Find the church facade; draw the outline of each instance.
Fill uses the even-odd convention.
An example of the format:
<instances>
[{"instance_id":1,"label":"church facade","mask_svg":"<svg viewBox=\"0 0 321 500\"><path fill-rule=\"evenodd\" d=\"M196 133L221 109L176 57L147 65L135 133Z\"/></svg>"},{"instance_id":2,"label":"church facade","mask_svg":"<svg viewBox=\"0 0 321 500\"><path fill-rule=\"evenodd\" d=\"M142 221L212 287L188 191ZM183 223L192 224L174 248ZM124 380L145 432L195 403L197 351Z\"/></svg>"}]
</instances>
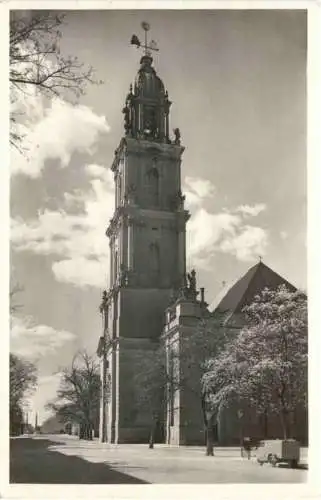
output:
<instances>
[{"instance_id":1,"label":"church facade","mask_svg":"<svg viewBox=\"0 0 321 500\"><path fill-rule=\"evenodd\" d=\"M174 139L170 137L169 128L170 101L162 80L157 76L150 51L145 49L134 85L130 87L123 110L125 133L116 151L112 167L115 183L115 210L106 233L110 243L110 290L104 293L101 309L104 320L104 332L99 342L98 353L101 357L102 392L100 426L101 441L118 442L140 441L146 439L150 423L146 421L143 408L133 408L130 382L135 356L145 351L147 356L156 349L163 327L164 312L170 301L172 294L180 288L185 277L185 229L189 214L184 208L184 198L181 192L181 160L184 148L181 144L179 130L175 129Z\"/></svg>"},{"instance_id":2,"label":"church facade","mask_svg":"<svg viewBox=\"0 0 321 500\"><path fill-rule=\"evenodd\" d=\"M188 371L188 366L176 365L180 346L201 321L212 316L204 297L204 289L197 290L195 272L186 275L186 224L190 215L184 207L184 197L181 190L181 164L184 148L181 143L180 132L176 127L171 138L169 121L171 104L166 88L154 69L150 48L145 41L144 51L134 85L130 87L123 110L124 118L124 135L121 139L111 166L115 184L115 210L106 232L110 246L110 279L108 291L104 291L100 310L103 318L103 331L98 344L97 353L101 361L101 378L102 382L99 435L100 441L112 443L136 443L149 441L151 426L150 409L136 397L140 388L134 387L134 379L143 359L156 359L160 343L164 344L167 370ZM167 392L163 418L162 441L172 445L204 444L204 421L198 396L188 394L182 386L175 389L164 387ZM227 313L230 327L240 329L244 324L242 310L264 287L275 288L285 283L291 291L295 288L260 261L229 289L220 302L212 309ZM221 444L239 443L240 431L252 436L260 435L260 424L254 414L245 421L240 421L236 409L218 415L214 433L215 441ZM278 437L279 423L270 421L269 437ZM308 428L304 415L298 423L300 428Z\"/></svg>"}]
</instances>

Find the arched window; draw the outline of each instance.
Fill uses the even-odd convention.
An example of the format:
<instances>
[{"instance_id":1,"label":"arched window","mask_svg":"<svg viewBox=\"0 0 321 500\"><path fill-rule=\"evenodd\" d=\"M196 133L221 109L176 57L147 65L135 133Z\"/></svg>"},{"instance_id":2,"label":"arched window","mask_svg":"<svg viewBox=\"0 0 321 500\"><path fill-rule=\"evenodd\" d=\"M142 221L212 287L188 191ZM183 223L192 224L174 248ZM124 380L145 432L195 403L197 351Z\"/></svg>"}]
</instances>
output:
<instances>
[{"instance_id":1,"label":"arched window","mask_svg":"<svg viewBox=\"0 0 321 500\"><path fill-rule=\"evenodd\" d=\"M157 133L157 113L156 108L148 106L150 107L144 107L144 131L147 136L151 136L154 137Z\"/></svg>"}]
</instances>

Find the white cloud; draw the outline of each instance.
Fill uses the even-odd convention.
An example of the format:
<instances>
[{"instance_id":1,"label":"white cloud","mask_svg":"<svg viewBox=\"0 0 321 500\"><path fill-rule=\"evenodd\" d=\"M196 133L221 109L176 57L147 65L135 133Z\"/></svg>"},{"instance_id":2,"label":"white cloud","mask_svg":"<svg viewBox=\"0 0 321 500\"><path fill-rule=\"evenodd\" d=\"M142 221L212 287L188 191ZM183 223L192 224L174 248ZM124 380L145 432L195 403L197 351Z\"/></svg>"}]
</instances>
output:
<instances>
[{"instance_id":1,"label":"white cloud","mask_svg":"<svg viewBox=\"0 0 321 500\"><path fill-rule=\"evenodd\" d=\"M241 224L241 220L239 216L228 213L211 214L201 207L192 217L187 226L187 249L189 256L193 259L212 253L222 238L235 235L237 227Z\"/></svg>"},{"instance_id":2,"label":"white cloud","mask_svg":"<svg viewBox=\"0 0 321 500\"><path fill-rule=\"evenodd\" d=\"M103 180L108 183L109 186L112 190L114 185L113 182L113 175L110 169L107 169L107 168L100 165L94 164L90 164L85 166L85 170L89 177L95 178Z\"/></svg>"},{"instance_id":3,"label":"white cloud","mask_svg":"<svg viewBox=\"0 0 321 500\"><path fill-rule=\"evenodd\" d=\"M109 246L105 231L113 212L114 200L112 172L99 165L91 165L86 167L86 173L100 177L91 179L90 184L90 189L86 191L77 191L65 194L65 208L58 211L46 210L40 211L37 219L27 221L17 218L12 220L11 231L11 239L13 247L16 251L30 251L37 254L56 256L52 269L58 281L71 283L77 286L106 286L106 275L109 270ZM76 214L69 212L73 206L77 206L80 213ZM57 256L64 258L57 261Z\"/></svg>"},{"instance_id":4,"label":"white cloud","mask_svg":"<svg viewBox=\"0 0 321 500\"><path fill-rule=\"evenodd\" d=\"M83 191L77 190L71 193L65 193L65 207L58 211L43 210L35 220L27 221L13 219L11 235L13 247L16 251L31 251L38 254L56 256L52 266L53 273L58 281L70 283L78 287L106 287L109 268L109 247L105 231L114 209L114 189L112 172L100 165L91 164L85 167L86 174L91 177L89 190ZM226 209L220 213L211 213L202 207L203 201L214 192L213 184L198 178L187 178L187 185L194 189L193 196L194 212L187 226L187 254L195 266L206 268L214 254L218 252L230 254L243 261L249 261L265 254L268 239L266 230L244 222L257 214L266 206L262 204L252 206L244 205L235 209ZM72 211L76 206L79 213Z\"/></svg>"},{"instance_id":5,"label":"white cloud","mask_svg":"<svg viewBox=\"0 0 321 500\"><path fill-rule=\"evenodd\" d=\"M266 209L266 205L263 203L259 203L251 206L249 205L241 205L235 209L236 212L240 212L241 213L245 216L256 216Z\"/></svg>"},{"instance_id":6,"label":"white cloud","mask_svg":"<svg viewBox=\"0 0 321 500\"><path fill-rule=\"evenodd\" d=\"M244 222L247 218L256 216L266 208L265 204L261 203L252 206L248 205L242 205L234 209L226 209L219 213L211 213L202 207L202 203L210 193L214 193L210 186L198 181L195 185L202 186L194 194L192 200L195 210L190 220L187 225L187 254L193 265L204 268L209 268L211 259L217 252L230 254L242 261L250 261L257 258L258 254L264 256L268 242L268 236L266 230L256 226L252 226ZM192 185L192 181L189 180L187 184Z\"/></svg>"},{"instance_id":7,"label":"white cloud","mask_svg":"<svg viewBox=\"0 0 321 500\"><path fill-rule=\"evenodd\" d=\"M33 415L38 414L38 425L41 425L48 417L52 415L51 411L44 409L47 403L54 400L57 394L61 379L61 372L58 372L52 375L41 376L38 378L36 391L28 398L28 405L30 410L32 411Z\"/></svg>"},{"instance_id":8,"label":"white cloud","mask_svg":"<svg viewBox=\"0 0 321 500\"><path fill-rule=\"evenodd\" d=\"M106 255L106 259L102 258L98 260L79 257L54 262L52 266L53 273L58 281L70 283L80 287L90 286L97 287L107 287L107 272L109 271L108 266L109 261Z\"/></svg>"},{"instance_id":9,"label":"white cloud","mask_svg":"<svg viewBox=\"0 0 321 500\"><path fill-rule=\"evenodd\" d=\"M77 337L73 333L63 330L59 330L47 325L35 324L31 317L13 317L11 322L10 343L10 351L16 354L30 359L35 360L42 356L60 349L67 343L71 342Z\"/></svg>"},{"instance_id":10,"label":"white cloud","mask_svg":"<svg viewBox=\"0 0 321 500\"><path fill-rule=\"evenodd\" d=\"M225 209L219 213L212 213L204 208L204 202L213 197L216 188L210 181L197 177L186 177L184 183L184 192L186 196L186 207L191 210L192 216L187 225L187 255L193 265L206 269L210 268L211 258L218 252L230 254L243 261L249 261L265 254L268 238L265 229L245 224L245 219L256 216L266 209L266 205L262 203L251 205L245 204L233 209Z\"/></svg>"},{"instance_id":11,"label":"white cloud","mask_svg":"<svg viewBox=\"0 0 321 500\"><path fill-rule=\"evenodd\" d=\"M247 225L240 228L240 232L233 237L224 239L220 244L220 249L224 252L229 253L236 256L237 259L241 261L249 261L265 254L268 241L267 232L263 229L259 227L249 226Z\"/></svg>"},{"instance_id":12,"label":"white cloud","mask_svg":"<svg viewBox=\"0 0 321 500\"><path fill-rule=\"evenodd\" d=\"M12 147L11 156L11 169L13 174L20 173L35 178L40 176L45 165L45 161L49 159L57 159L61 167L67 167L73 152L92 154L98 139L99 135L109 131L109 127L104 116L98 116L88 106L70 104L58 98L52 99L46 108L42 96L32 95L24 103L23 113L27 116L27 120L21 126L25 136L20 147L26 154L22 154ZM18 107L21 109L21 102Z\"/></svg>"},{"instance_id":13,"label":"white cloud","mask_svg":"<svg viewBox=\"0 0 321 500\"><path fill-rule=\"evenodd\" d=\"M186 207L190 209L201 206L204 201L205 200L212 197L215 192L215 188L213 184L208 180L196 177L186 177L184 181L183 189L186 199Z\"/></svg>"}]
</instances>

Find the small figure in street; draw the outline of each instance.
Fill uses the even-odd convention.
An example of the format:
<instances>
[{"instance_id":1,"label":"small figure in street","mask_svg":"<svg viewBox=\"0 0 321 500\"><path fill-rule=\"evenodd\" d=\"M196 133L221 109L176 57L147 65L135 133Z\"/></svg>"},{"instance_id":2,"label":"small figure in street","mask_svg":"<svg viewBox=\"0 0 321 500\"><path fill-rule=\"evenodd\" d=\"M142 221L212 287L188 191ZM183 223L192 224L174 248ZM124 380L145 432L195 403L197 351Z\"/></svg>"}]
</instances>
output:
<instances>
[{"instance_id":1,"label":"small figure in street","mask_svg":"<svg viewBox=\"0 0 321 500\"><path fill-rule=\"evenodd\" d=\"M249 461L251 458L251 439L248 437L244 437L243 442L243 444L242 448L245 453Z\"/></svg>"}]
</instances>

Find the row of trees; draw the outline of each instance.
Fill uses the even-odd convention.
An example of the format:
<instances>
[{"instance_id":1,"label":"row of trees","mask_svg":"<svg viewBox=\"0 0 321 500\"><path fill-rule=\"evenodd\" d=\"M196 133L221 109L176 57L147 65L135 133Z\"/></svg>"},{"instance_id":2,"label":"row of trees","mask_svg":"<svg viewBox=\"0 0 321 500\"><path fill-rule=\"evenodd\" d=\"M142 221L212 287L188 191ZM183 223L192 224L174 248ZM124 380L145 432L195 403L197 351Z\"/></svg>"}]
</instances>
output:
<instances>
[{"instance_id":1,"label":"row of trees","mask_svg":"<svg viewBox=\"0 0 321 500\"><path fill-rule=\"evenodd\" d=\"M141 354L135 364L136 369L131 375L131 385L136 394L133 399L138 407L148 408L151 422L151 446L153 446L157 422L164 424L165 409L173 392L181 389L193 396L194 401L199 401L199 407L202 414L206 439L207 455L213 455L213 429L222 410L228 407L235 413L249 407L259 416L267 417L273 414L279 417L284 438L293 437L294 429L294 417L296 409L307 407L308 329L307 318L307 297L300 291L290 292L284 285L275 290L264 289L243 312L246 319L246 325L241 330L229 327L224 314L218 314L203 319L190 336L181 338L178 351L172 351L170 364L179 366L178 370L167 370L165 346L161 346L149 356L145 353Z\"/></svg>"},{"instance_id":2,"label":"row of trees","mask_svg":"<svg viewBox=\"0 0 321 500\"><path fill-rule=\"evenodd\" d=\"M66 423L78 424L80 429L79 438L82 439L92 440L94 431L98 428L99 422L99 411L101 387L99 368L96 358L85 351L76 354L73 359L71 366L63 369L61 373L61 379L55 400L47 403L47 409L54 412L59 419Z\"/></svg>"},{"instance_id":3,"label":"row of trees","mask_svg":"<svg viewBox=\"0 0 321 500\"><path fill-rule=\"evenodd\" d=\"M266 416L274 413L279 417L284 438L293 437L295 412L299 408L307 407L308 332L307 297L300 291L290 292L284 285L275 290L264 289L255 299L251 305L245 307L246 325L233 340L229 342L218 356L211 356L205 364L205 373L202 378L202 384L209 406L216 412L225 407L233 406L240 409L246 406L252 407L258 415Z\"/></svg>"},{"instance_id":4,"label":"row of trees","mask_svg":"<svg viewBox=\"0 0 321 500\"><path fill-rule=\"evenodd\" d=\"M94 357L84 352L77 354L74 358L71 367L63 369L59 388L55 400L47 403L47 409L54 412L60 421L74 423L79 425L81 439L92 439L93 431L97 430L99 422L100 387L100 377L98 364ZM28 396L36 389L37 381L37 369L33 363L14 354L10 353L10 435L17 435L23 433L25 425L24 410Z\"/></svg>"},{"instance_id":5,"label":"row of trees","mask_svg":"<svg viewBox=\"0 0 321 500\"><path fill-rule=\"evenodd\" d=\"M30 96L40 95L50 100L57 97L70 100L73 96L77 98L84 93L87 84L101 83L94 78L94 72L92 66L86 66L75 56L61 53L60 46L62 31L65 21L65 15L55 11L36 10L32 11L11 11L10 16L9 67L10 97L11 101L10 128L10 144L21 152L25 154L25 149L22 144L27 132L25 126L26 118L25 113L19 104ZM26 397L36 387L36 367L29 361L10 353L10 424L12 433L17 433L22 431L24 401ZM85 388L83 370L78 373L74 366L68 371L64 372L64 387L59 394L66 393L67 400L70 404L70 414L74 415L71 401L83 391L87 391L86 397L88 401L95 400L99 375L92 373L97 369L87 355L83 359L89 378L94 380ZM97 405L97 401L81 407L80 413L85 414L82 418L77 414L80 422L88 422L82 424L82 433L89 436L93 418L93 406ZM21 287L13 287L10 292L10 300L15 297ZM59 413L67 414L67 406L59 408ZM19 307L11 304L11 313ZM74 387L74 394L72 394L70 386Z\"/></svg>"},{"instance_id":6,"label":"row of trees","mask_svg":"<svg viewBox=\"0 0 321 500\"><path fill-rule=\"evenodd\" d=\"M24 410L26 397L35 389L37 381L37 371L35 365L28 361L14 354L10 353L10 399L9 403L10 419L10 435L16 435L23 432L24 420Z\"/></svg>"},{"instance_id":7,"label":"row of trees","mask_svg":"<svg viewBox=\"0 0 321 500\"><path fill-rule=\"evenodd\" d=\"M10 435L14 435L21 434L24 430L25 419L24 418L24 409L26 405L26 398L35 390L37 382L37 371L36 367L33 363L26 359L13 353L10 353L9 364L9 404L10 426ZM20 309L21 305L18 300L19 293L24 289L18 284L12 284L9 295L10 303L10 314L12 315Z\"/></svg>"},{"instance_id":8,"label":"row of trees","mask_svg":"<svg viewBox=\"0 0 321 500\"><path fill-rule=\"evenodd\" d=\"M170 359L167 359L168 353L163 343L153 352L148 355L145 352L141 353L135 365L136 369L132 375L131 385L135 394L135 401L138 409L142 407L149 412L151 424L150 441L150 447L154 444L157 425L165 426L165 413L171 399L176 392L183 389L186 396L196 402L198 401L199 411L202 416L206 436L207 454L213 454L213 436L212 432L214 419L213 409L208 404L202 380L205 373L206 363L209 355L218 356L234 332L223 325L224 315L218 314L212 317L203 318L190 336L179 339L179 348L170 350Z\"/></svg>"},{"instance_id":9,"label":"row of trees","mask_svg":"<svg viewBox=\"0 0 321 500\"><path fill-rule=\"evenodd\" d=\"M284 438L293 437L295 412L298 407L307 407L307 369L308 363L307 298L301 291L291 292L283 286L276 290L264 290L244 311L247 325L239 331L225 326L224 316L219 315L202 320L191 336L181 339L179 353L172 355L171 363L179 362L179 370L168 370L165 348L162 344L153 353L137 353L133 370L129 378L133 409L133 414L143 408L148 411L150 422L150 446L153 447L158 423L164 427L165 409L173 392L182 389L199 401L199 409L202 414L206 436L207 455L213 455L213 426L221 409L228 407L240 409L251 406L258 415L278 414ZM49 403L48 408L64 421L78 423L80 428L80 438L92 439L93 430L98 428L101 387L98 360L83 351L75 356L70 367L62 370L61 382L55 401ZM11 354L10 359L10 413L13 422L17 421L24 396L36 383L35 367Z\"/></svg>"}]
</instances>

